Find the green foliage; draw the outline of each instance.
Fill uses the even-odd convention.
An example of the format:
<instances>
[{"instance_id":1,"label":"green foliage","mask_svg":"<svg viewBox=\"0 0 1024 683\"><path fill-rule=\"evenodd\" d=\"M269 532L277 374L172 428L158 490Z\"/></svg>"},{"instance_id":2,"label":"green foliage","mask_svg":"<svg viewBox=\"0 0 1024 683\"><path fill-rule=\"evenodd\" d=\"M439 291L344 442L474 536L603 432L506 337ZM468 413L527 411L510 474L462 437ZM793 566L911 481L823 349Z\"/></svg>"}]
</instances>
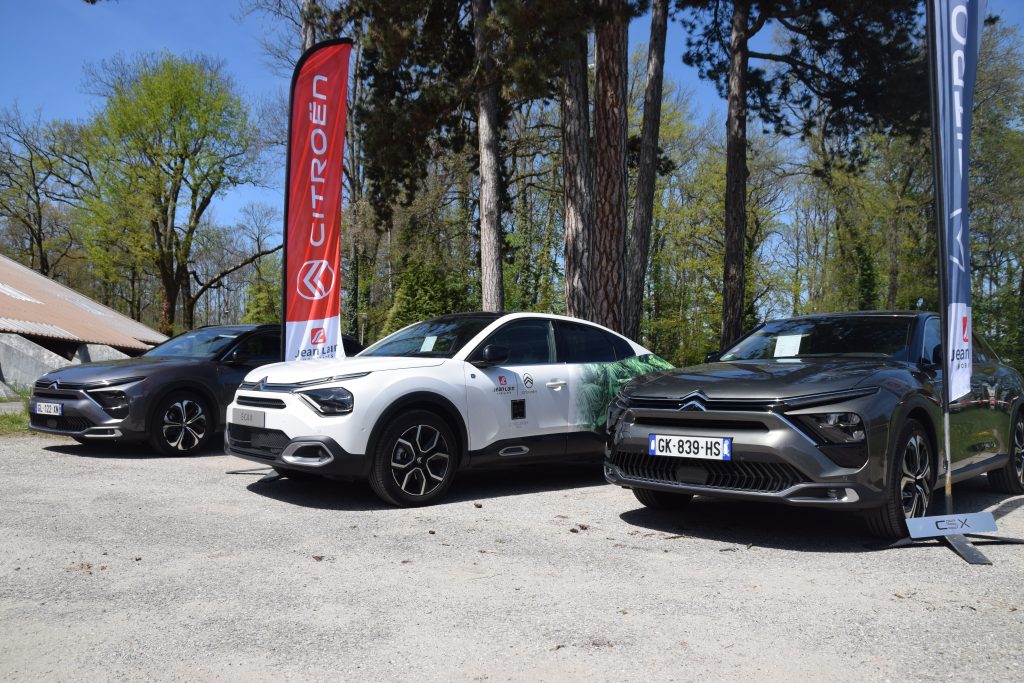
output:
<instances>
[{"instance_id":1,"label":"green foliage","mask_svg":"<svg viewBox=\"0 0 1024 683\"><path fill-rule=\"evenodd\" d=\"M28 433L28 417L26 412L23 410L16 413L0 413L0 435L7 435L24 433Z\"/></svg>"},{"instance_id":2,"label":"green foliage","mask_svg":"<svg viewBox=\"0 0 1024 683\"><path fill-rule=\"evenodd\" d=\"M102 277L113 278L120 272L151 272L158 276L162 298L161 329L172 332L180 292L187 290L194 245L211 201L231 188L259 179L261 143L246 106L220 64L204 58L185 59L163 53L131 60L116 59L102 64L94 74L107 100L82 137L91 172L81 180L85 187L82 217L88 227L87 252ZM190 315L194 302L185 301L185 312Z\"/></svg>"},{"instance_id":3,"label":"green foliage","mask_svg":"<svg viewBox=\"0 0 1024 683\"><path fill-rule=\"evenodd\" d=\"M472 300L467 296L462 279L458 273L440 263L411 262L402 275L402 282L395 296L394 303L388 313L384 328L384 335L416 322L448 313L470 310L474 308Z\"/></svg>"},{"instance_id":4,"label":"green foliage","mask_svg":"<svg viewBox=\"0 0 1024 683\"><path fill-rule=\"evenodd\" d=\"M272 254L259 260L247 282L244 309L241 322L250 323L279 323L282 319L282 283L280 275L282 266L282 258L277 254Z\"/></svg>"}]
</instances>

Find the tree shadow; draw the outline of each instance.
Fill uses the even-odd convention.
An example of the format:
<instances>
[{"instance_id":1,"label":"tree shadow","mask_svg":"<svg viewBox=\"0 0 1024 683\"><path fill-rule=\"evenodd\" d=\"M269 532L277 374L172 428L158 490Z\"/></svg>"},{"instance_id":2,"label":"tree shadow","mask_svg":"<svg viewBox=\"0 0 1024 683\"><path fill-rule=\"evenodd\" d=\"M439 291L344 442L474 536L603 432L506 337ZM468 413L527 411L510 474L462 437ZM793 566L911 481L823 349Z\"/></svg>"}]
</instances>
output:
<instances>
[{"instance_id":1,"label":"tree shadow","mask_svg":"<svg viewBox=\"0 0 1024 683\"><path fill-rule=\"evenodd\" d=\"M178 456L166 456L153 449L147 443L132 442L98 441L81 444L75 442L64 444L44 446L43 450L48 452L85 458L116 460L151 459L185 459L221 456L225 455L222 444L222 439L215 436L207 446L194 454Z\"/></svg>"},{"instance_id":2,"label":"tree shadow","mask_svg":"<svg viewBox=\"0 0 1024 683\"><path fill-rule=\"evenodd\" d=\"M600 466L588 465L523 465L518 467L500 468L476 471L470 470L458 472L450 490L435 504L439 506L489 499L606 485ZM252 482L245 487L253 493L285 503L317 509L358 511L399 509L380 500L372 491L366 482L344 482L320 477L292 479L286 477L278 480ZM259 476L273 472L268 468L255 467L247 470L238 470L232 473Z\"/></svg>"},{"instance_id":3,"label":"tree shadow","mask_svg":"<svg viewBox=\"0 0 1024 683\"><path fill-rule=\"evenodd\" d=\"M882 549L883 542L869 534L861 516L854 511L808 508L772 503L721 500L696 496L689 506L677 511L663 511L640 507L621 513L620 518L628 524L652 530L741 545L756 546L801 552L853 553ZM998 519L1024 506L1024 497L1009 498L988 488L986 479L982 476L956 484L953 490L954 512L973 512L992 508L993 515ZM931 514L941 514L945 503L939 495L932 506ZM933 542L924 540L912 547L923 546Z\"/></svg>"}]
</instances>

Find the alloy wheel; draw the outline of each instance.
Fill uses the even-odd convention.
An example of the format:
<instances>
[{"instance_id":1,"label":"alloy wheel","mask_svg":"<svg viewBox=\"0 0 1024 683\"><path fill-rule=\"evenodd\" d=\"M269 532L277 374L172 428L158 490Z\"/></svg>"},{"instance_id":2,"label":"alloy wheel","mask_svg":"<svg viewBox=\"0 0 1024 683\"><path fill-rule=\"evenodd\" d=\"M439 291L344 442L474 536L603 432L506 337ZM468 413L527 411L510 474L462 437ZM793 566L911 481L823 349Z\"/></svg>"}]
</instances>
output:
<instances>
[{"instance_id":1,"label":"alloy wheel","mask_svg":"<svg viewBox=\"0 0 1024 683\"><path fill-rule=\"evenodd\" d=\"M397 486L407 494L414 496L424 496L429 494L442 484L450 464L449 446L439 430L430 425L420 424L406 429L395 442L391 455L390 464L392 475Z\"/></svg>"},{"instance_id":2,"label":"alloy wheel","mask_svg":"<svg viewBox=\"0 0 1024 683\"><path fill-rule=\"evenodd\" d=\"M206 435L207 429L207 418L202 406L194 400L185 398L173 403L168 407L163 416L162 433L164 439L170 448L180 451L188 451L197 447Z\"/></svg>"},{"instance_id":3,"label":"alloy wheel","mask_svg":"<svg viewBox=\"0 0 1024 683\"><path fill-rule=\"evenodd\" d=\"M926 437L916 432L907 442L902 457L900 490L904 515L907 519L925 516L931 496L931 463L930 450Z\"/></svg>"}]
</instances>

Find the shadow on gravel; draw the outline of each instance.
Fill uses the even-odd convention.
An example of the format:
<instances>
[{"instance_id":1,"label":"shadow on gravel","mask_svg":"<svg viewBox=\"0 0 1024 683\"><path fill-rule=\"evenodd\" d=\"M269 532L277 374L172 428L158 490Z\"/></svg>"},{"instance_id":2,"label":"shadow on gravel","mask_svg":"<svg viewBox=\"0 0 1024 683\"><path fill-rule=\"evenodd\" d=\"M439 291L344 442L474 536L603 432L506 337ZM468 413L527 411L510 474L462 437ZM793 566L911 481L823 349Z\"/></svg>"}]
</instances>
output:
<instances>
[{"instance_id":1,"label":"shadow on gravel","mask_svg":"<svg viewBox=\"0 0 1024 683\"><path fill-rule=\"evenodd\" d=\"M600 466L590 465L571 465L561 466L549 465L523 466L516 468L459 472L451 488L437 504L441 505L512 496L606 485ZM283 479L267 482L256 481L247 485L247 489L254 493L283 502L316 509L358 511L399 509L380 501L365 482L341 482L321 478ZM253 468L249 470L237 470L239 474L258 476L270 472L269 468Z\"/></svg>"},{"instance_id":2,"label":"shadow on gravel","mask_svg":"<svg viewBox=\"0 0 1024 683\"><path fill-rule=\"evenodd\" d=\"M628 524L652 530L730 543L804 552L858 553L877 549L881 541L869 535L861 518L853 512L794 507L776 504L716 500L697 496L689 506L680 511L660 511L642 507L622 513L619 517ZM1007 498L1006 494L995 493L990 490L984 477L979 477L954 485L953 493L955 512L972 512L990 509L997 520L1024 506L1024 497ZM941 491L932 505L932 514L942 514L945 508Z\"/></svg>"},{"instance_id":3,"label":"shadow on gravel","mask_svg":"<svg viewBox=\"0 0 1024 683\"><path fill-rule=\"evenodd\" d=\"M42 449L52 453L86 458L107 459L177 459L178 456L164 456L147 445L138 443L99 442L82 444L74 443L47 446ZM224 456L224 451L219 439L213 439L208 446L196 454L179 457L186 458Z\"/></svg>"},{"instance_id":4,"label":"shadow on gravel","mask_svg":"<svg viewBox=\"0 0 1024 683\"><path fill-rule=\"evenodd\" d=\"M861 520L856 515L828 510L803 509L774 504L715 500L696 497L689 506L679 511L661 511L642 507L622 513L619 517L628 524L652 530L741 545L746 545L804 552L865 552L865 546L873 540L867 533Z\"/></svg>"}]
</instances>

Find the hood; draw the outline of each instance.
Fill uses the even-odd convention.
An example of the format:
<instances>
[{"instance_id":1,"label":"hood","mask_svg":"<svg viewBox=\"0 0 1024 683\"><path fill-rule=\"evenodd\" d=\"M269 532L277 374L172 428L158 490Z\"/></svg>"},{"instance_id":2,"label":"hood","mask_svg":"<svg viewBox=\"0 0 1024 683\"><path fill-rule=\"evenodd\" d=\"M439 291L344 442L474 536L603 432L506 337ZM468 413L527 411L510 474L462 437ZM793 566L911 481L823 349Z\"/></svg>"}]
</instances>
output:
<instances>
[{"instance_id":1,"label":"hood","mask_svg":"<svg viewBox=\"0 0 1024 683\"><path fill-rule=\"evenodd\" d=\"M378 356L366 357L352 357L322 360L292 361L264 365L250 372L245 379L249 382L255 382L265 378L271 384L291 384L328 377L360 373L414 369L438 366L451 359L441 358L394 357Z\"/></svg>"},{"instance_id":2,"label":"hood","mask_svg":"<svg viewBox=\"0 0 1024 683\"><path fill-rule=\"evenodd\" d=\"M899 366L896 362L874 359L823 359L808 360L773 360L717 362L664 371L639 378L627 387L628 395L661 398L681 398L698 391L710 399L779 399L853 389L880 371Z\"/></svg>"},{"instance_id":3,"label":"hood","mask_svg":"<svg viewBox=\"0 0 1024 683\"><path fill-rule=\"evenodd\" d=\"M203 359L189 358L150 358L142 356L135 358L84 363L64 367L46 374L38 379L71 384L85 384L106 382L134 377L143 377L157 370L164 370L176 367L185 367L196 368L199 363L207 362Z\"/></svg>"}]
</instances>

